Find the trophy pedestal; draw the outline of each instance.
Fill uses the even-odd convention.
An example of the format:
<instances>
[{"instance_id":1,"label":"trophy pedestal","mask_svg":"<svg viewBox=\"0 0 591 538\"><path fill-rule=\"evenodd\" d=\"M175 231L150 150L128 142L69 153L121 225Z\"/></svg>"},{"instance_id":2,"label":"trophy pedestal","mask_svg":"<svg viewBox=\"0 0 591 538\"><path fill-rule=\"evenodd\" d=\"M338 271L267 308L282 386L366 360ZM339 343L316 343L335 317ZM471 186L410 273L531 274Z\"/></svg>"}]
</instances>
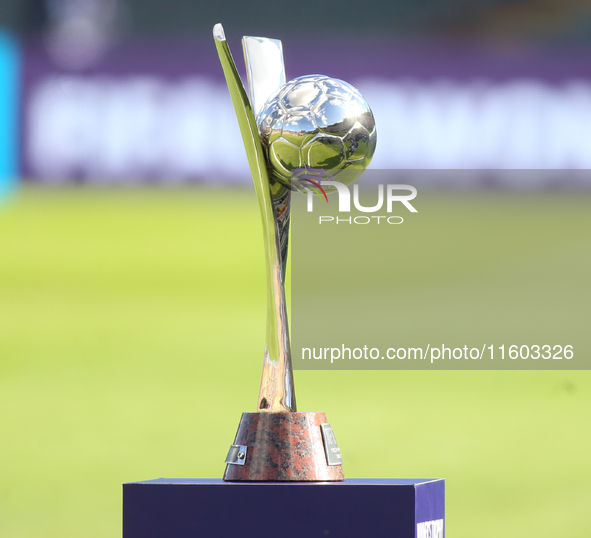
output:
<instances>
[{"instance_id":1,"label":"trophy pedestal","mask_svg":"<svg viewBox=\"0 0 591 538\"><path fill-rule=\"evenodd\" d=\"M419 537L444 538L444 479L350 479L340 482L226 482L220 479L160 479L123 484L123 538L217 538L226 536L268 538L280 537L285 538L319 537L337 538L382 537L413 538Z\"/></svg>"},{"instance_id":2,"label":"trophy pedestal","mask_svg":"<svg viewBox=\"0 0 591 538\"><path fill-rule=\"evenodd\" d=\"M340 451L324 413L314 412L260 412L258 413L243 413L234 443L228 455L224 481L344 481Z\"/></svg>"}]
</instances>

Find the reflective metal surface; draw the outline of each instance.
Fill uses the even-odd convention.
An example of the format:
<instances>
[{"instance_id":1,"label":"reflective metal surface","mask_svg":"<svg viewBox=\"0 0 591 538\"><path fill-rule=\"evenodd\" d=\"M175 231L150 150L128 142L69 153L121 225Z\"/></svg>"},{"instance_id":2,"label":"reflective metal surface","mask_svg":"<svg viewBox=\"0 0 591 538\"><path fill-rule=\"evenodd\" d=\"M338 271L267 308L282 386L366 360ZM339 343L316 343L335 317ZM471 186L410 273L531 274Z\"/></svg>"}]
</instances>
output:
<instances>
[{"instance_id":1,"label":"reflective metal surface","mask_svg":"<svg viewBox=\"0 0 591 538\"><path fill-rule=\"evenodd\" d=\"M245 465L248 448L246 445L231 445L227 456L225 462L226 464L239 465Z\"/></svg>"},{"instance_id":2,"label":"reflective metal surface","mask_svg":"<svg viewBox=\"0 0 591 538\"><path fill-rule=\"evenodd\" d=\"M265 248L267 276L267 339L260 393L257 407L259 411L275 412L280 411L295 412L296 408L291 361L284 287L284 272L287 253L287 232L289 224L289 189L269 179L264 151L261 145L252 107L238 73L225 38L222 24L217 24L213 31L214 39L237 117L261 213ZM249 72L258 72L265 64L264 59L257 56L272 48L263 46L256 49L250 49L246 60L254 63ZM268 80L281 80L281 74L268 76ZM277 69L278 62L271 62L272 69ZM255 86L252 91L258 92Z\"/></svg>"},{"instance_id":3,"label":"reflective metal surface","mask_svg":"<svg viewBox=\"0 0 591 538\"><path fill-rule=\"evenodd\" d=\"M215 42L237 117L259 203L263 225L267 274L267 343L257 410L268 412L296 412L284 286L284 278L287 259L291 190L301 191L329 183L327 193L331 191L330 181L335 180L345 184L354 182L367 166L373 155L376 143L376 131L373 113L357 89L344 81L320 75L312 75L296 78L286 84L281 41L259 37L243 37L243 46L251 96L249 100L234 63L221 25L217 24L213 31ZM330 169L330 174L316 175Z\"/></svg>"},{"instance_id":4,"label":"reflective metal surface","mask_svg":"<svg viewBox=\"0 0 591 538\"><path fill-rule=\"evenodd\" d=\"M280 40L257 37L245 36L242 41L247 71L251 102L254 114L257 115L269 97L281 86L286 83L283 57L282 44Z\"/></svg>"},{"instance_id":5,"label":"reflective metal surface","mask_svg":"<svg viewBox=\"0 0 591 538\"><path fill-rule=\"evenodd\" d=\"M342 464L342 456L332 429L330 423L325 423L320 425L322 434L327 462L329 466Z\"/></svg>"},{"instance_id":6,"label":"reflective metal surface","mask_svg":"<svg viewBox=\"0 0 591 538\"><path fill-rule=\"evenodd\" d=\"M261 108L270 96L274 94L285 82L285 74L281 41L267 38L246 36L242 39L252 107L255 111ZM288 335L288 323L286 312L277 313L287 341L287 352L285 356L288 368L282 369L281 365L271 359L267 350L265 354L258 405L258 411L284 411L283 405L277 408L277 394L291 394L293 401L292 411L296 411L295 402L295 393L291 368L290 349ZM291 189L277 182L272 171L268 165L269 179L269 187L271 194L275 224L275 232L281 264L281 273L284 280L286 270L289 232ZM277 293L277 291L269 289L267 293ZM284 297L284 288L280 292ZM279 371L283 377L277 376Z\"/></svg>"},{"instance_id":7,"label":"reflective metal surface","mask_svg":"<svg viewBox=\"0 0 591 538\"><path fill-rule=\"evenodd\" d=\"M330 170L333 179L349 185L357 179L370 162L375 150L377 135L373 113L359 91L345 81L320 75L308 75L291 80L270 96L256 119L261 136L261 142L266 151L272 177L288 187L294 188L293 175L296 170Z\"/></svg>"}]
</instances>

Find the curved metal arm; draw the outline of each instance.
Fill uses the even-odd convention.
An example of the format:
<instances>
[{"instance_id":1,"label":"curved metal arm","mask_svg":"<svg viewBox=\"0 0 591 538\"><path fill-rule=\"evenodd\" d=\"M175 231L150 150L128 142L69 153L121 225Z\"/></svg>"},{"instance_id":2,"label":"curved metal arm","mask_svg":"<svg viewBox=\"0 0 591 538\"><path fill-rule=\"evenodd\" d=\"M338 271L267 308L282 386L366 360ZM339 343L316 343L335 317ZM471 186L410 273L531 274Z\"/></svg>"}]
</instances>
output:
<instances>
[{"instance_id":1,"label":"curved metal arm","mask_svg":"<svg viewBox=\"0 0 591 538\"><path fill-rule=\"evenodd\" d=\"M257 407L259 411L275 412L280 411L296 412L296 408L287 319L287 314L284 287L284 273L287 254L287 239L289 224L289 191L284 188L279 188L277 183L269 179L264 151L261 145L252 107L238 73L226 40L221 24L217 24L213 30L214 39L238 121L262 217L266 261L267 283L267 345L265 353L260 393Z\"/></svg>"}]
</instances>

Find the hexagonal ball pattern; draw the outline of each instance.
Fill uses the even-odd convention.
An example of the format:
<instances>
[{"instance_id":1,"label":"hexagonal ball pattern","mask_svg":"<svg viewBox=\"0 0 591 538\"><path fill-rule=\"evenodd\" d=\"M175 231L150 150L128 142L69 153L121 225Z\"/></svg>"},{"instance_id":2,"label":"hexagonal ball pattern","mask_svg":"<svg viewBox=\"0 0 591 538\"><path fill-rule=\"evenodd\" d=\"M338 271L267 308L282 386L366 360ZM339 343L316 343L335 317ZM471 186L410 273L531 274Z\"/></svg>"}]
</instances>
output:
<instances>
[{"instance_id":1,"label":"hexagonal ball pattern","mask_svg":"<svg viewBox=\"0 0 591 538\"><path fill-rule=\"evenodd\" d=\"M262 144L267 154L267 159L278 180L290 188L291 173L298 168L349 171L340 178L336 177L339 172L333 174L336 180L349 184L357 179L370 162L375 150L377 135L372 111L357 89L341 80L321 75L309 75L296 78L288 82L271 95L256 118Z\"/></svg>"}]
</instances>

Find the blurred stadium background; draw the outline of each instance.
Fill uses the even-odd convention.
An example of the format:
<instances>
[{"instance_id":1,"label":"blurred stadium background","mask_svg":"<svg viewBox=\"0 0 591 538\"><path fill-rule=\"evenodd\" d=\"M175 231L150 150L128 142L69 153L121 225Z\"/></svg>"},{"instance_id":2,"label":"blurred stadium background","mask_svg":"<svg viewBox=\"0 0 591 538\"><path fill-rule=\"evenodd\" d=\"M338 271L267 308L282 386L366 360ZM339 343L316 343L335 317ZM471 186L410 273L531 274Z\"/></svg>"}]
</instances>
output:
<instances>
[{"instance_id":1,"label":"blurred stadium background","mask_svg":"<svg viewBox=\"0 0 591 538\"><path fill-rule=\"evenodd\" d=\"M258 210L235 120L211 38L212 24L222 21L240 69L240 37L245 34L282 38L288 77L317 72L349 80L363 92L376 115L380 141L372 167L399 169L591 169L591 4L583 0L401 0L360 4L352 1L283 3L138 0L0 0L0 536L7 538L107 537L121 533L121 482L165 476L219 476L241 412L254 410L264 343L264 270ZM295 372L300 409L328 413L343 451L347 477L444 476L447 480L447 530L453 537L588 536L591 377L585 372ZM563 173L561 184L542 174L527 183L500 184L489 174L462 175L452 195L429 186L419 192L424 212L436 213L441 196L454 211L456 228L478 230L478 215L461 213L468 199L490 219L513 211L518 197L524 225L539 222L536 256L519 256L520 272L545 270L550 279L580 289L581 334L589 330L590 184ZM427 275L413 290L424 303L446 282ZM487 251L486 237L464 237L471 255ZM384 462L375 452L392 454Z\"/></svg>"}]
</instances>

